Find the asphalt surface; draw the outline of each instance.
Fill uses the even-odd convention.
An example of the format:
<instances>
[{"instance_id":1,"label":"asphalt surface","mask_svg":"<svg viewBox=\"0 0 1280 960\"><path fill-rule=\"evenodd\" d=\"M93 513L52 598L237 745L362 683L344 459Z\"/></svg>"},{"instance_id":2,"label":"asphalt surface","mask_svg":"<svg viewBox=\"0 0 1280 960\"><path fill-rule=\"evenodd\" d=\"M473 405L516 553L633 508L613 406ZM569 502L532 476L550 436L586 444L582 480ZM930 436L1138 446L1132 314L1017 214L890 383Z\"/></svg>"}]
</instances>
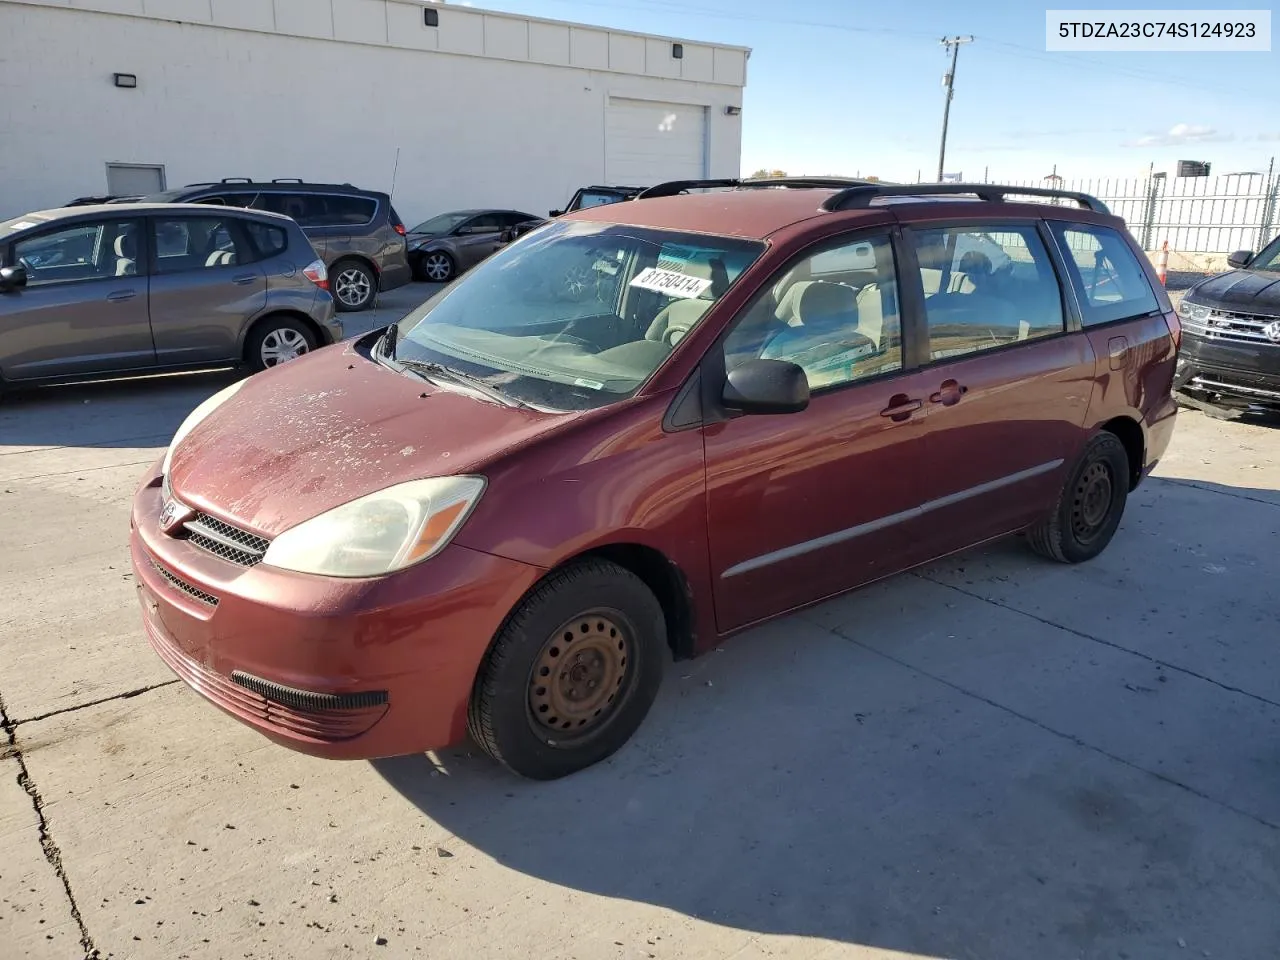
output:
<instances>
[{"instance_id":1,"label":"asphalt surface","mask_svg":"<svg viewBox=\"0 0 1280 960\"><path fill-rule=\"evenodd\" d=\"M1099 560L1073 569L1040 561L1015 540L972 551L755 630L697 661L672 665L654 710L633 742L606 764L554 784L521 782L468 749L374 763L326 763L278 748L223 715L177 682L144 642L126 554L131 489L188 411L230 378L216 373L29 391L0 402L0 956L43 958L612 958L914 957L1003 958L1274 958L1280 951L1280 568L1280 427L1256 422L1223 423L1184 411L1168 458L1133 498L1116 540ZM382 325L430 291L415 285L358 324Z\"/></svg>"}]
</instances>

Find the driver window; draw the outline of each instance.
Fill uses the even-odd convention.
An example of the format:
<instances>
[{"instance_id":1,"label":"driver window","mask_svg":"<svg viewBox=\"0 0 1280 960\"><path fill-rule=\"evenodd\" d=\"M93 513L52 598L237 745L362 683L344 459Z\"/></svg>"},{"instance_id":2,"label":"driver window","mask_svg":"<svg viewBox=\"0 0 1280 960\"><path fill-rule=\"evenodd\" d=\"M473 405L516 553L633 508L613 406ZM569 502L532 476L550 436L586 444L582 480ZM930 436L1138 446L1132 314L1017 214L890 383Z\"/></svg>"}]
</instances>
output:
<instances>
[{"instance_id":1,"label":"driver window","mask_svg":"<svg viewBox=\"0 0 1280 960\"><path fill-rule=\"evenodd\" d=\"M912 232L924 290L930 357L935 361L1061 333L1065 330L1061 291L1048 254L1034 226L1010 225L993 228L952 228Z\"/></svg>"},{"instance_id":2,"label":"driver window","mask_svg":"<svg viewBox=\"0 0 1280 960\"><path fill-rule=\"evenodd\" d=\"M756 300L739 319L725 341L725 358L727 370L754 358L788 360L804 368L812 392L899 371L903 364L895 266L891 242L887 236L861 237L834 245L825 243L813 253L786 267L777 281L765 285L766 293Z\"/></svg>"}]
</instances>

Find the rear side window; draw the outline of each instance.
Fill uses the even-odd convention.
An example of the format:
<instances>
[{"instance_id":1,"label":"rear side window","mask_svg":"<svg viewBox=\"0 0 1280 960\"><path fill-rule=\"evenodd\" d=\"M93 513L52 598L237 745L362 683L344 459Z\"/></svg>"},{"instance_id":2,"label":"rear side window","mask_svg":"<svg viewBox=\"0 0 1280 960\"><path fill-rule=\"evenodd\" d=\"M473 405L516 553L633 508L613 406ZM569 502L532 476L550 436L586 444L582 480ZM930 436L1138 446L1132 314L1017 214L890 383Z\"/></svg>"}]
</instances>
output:
<instances>
[{"instance_id":1,"label":"rear side window","mask_svg":"<svg viewBox=\"0 0 1280 960\"><path fill-rule=\"evenodd\" d=\"M259 259L264 259L284 252L287 247L287 234L284 229L248 220L244 225L252 244L256 249Z\"/></svg>"},{"instance_id":2,"label":"rear side window","mask_svg":"<svg viewBox=\"0 0 1280 960\"><path fill-rule=\"evenodd\" d=\"M349 195L279 192L263 192L254 204L254 208L285 214L304 227L349 226L365 225L371 222L377 210L377 202L371 198Z\"/></svg>"},{"instance_id":3,"label":"rear side window","mask_svg":"<svg viewBox=\"0 0 1280 960\"><path fill-rule=\"evenodd\" d=\"M1024 225L994 225L913 231L913 235L925 298L925 309L931 360L941 360L1062 333L1065 328L1061 289L1049 255L1035 227Z\"/></svg>"},{"instance_id":4,"label":"rear side window","mask_svg":"<svg viewBox=\"0 0 1280 960\"><path fill-rule=\"evenodd\" d=\"M226 193L201 197L191 202L208 205L242 207L247 208L251 206L255 195L251 193Z\"/></svg>"},{"instance_id":5,"label":"rear side window","mask_svg":"<svg viewBox=\"0 0 1280 960\"><path fill-rule=\"evenodd\" d=\"M181 216L177 217L156 217L155 222L155 251L156 273L163 274L209 270L252 262L256 258L240 236L235 219L215 216L201 217Z\"/></svg>"},{"instance_id":6,"label":"rear side window","mask_svg":"<svg viewBox=\"0 0 1280 960\"><path fill-rule=\"evenodd\" d=\"M1050 225L1065 256L1072 283L1080 300L1083 325L1088 327L1155 312L1159 305L1145 273L1129 245L1120 234L1110 228L1054 221Z\"/></svg>"}]
</instances>

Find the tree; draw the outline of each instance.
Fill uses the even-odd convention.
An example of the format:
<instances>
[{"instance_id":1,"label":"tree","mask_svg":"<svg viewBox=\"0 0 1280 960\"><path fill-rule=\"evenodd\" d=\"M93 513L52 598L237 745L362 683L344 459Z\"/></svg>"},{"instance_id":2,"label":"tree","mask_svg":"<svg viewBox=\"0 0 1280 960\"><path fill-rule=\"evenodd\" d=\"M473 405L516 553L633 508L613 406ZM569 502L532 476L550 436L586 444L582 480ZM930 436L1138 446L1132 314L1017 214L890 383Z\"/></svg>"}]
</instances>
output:
<instances>
[{"instance_id":1,"label":"tree","mask_svg":"<svg viewBox=\"0 0 1280 960\"><path fill-rule=\"evenodd\" d=\"M751 179L775 177L786 177L787 173L782 170L770 170L762 168L751 174Z\"/></svg>"}]
</instances>

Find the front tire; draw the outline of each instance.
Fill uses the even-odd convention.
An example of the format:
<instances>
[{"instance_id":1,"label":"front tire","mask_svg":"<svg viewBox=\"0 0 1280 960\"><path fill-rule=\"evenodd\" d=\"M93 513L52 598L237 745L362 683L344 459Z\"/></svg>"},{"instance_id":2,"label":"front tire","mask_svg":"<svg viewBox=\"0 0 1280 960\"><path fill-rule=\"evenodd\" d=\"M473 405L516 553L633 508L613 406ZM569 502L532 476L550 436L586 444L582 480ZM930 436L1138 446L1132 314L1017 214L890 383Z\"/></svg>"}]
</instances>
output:
<instances>
[{"instance_id":1,"label":"front tire","mask_svg":"<svg viewBox=\"0 0 1280 960\"><path fill-rule=\"evenodd\" d=\"M602 560L587 560L555 571L536 587L502 626L479 670L469 706L468 726L472 737L485 752L517 774L533 779L548 780L566 776L607 758L629 740L650 709L661 683L667 646L664 614L655 596L638 577L618 565Z\"/></svg>"},{"instance_id":2,"label":"front tire","mask_svg":"<svg viewBox=\"0 0 1280 960\"><path fill-rule=\"evenodd\" d=\"M1027 539L1033 550L1045 557L1064 563L1080 563L1094 558L1106 548L1119 526L1127 500L1131 473L1129 459L1123 444L1113 433L1102 432L1091 439L1068 475L1054 507L1046 517L1028 530Z\"/></svg>"},{"instance_id":3,"label":"front tire","mask_svg":"<svg viewBox=\"0 0 1280 960\"><path fill-rule=\"evenodd\" d=\"M426 282L445 283L453 279L456 273L456 265L453 259L446 253L442 251L432 251L423 255L419 261L419 273L420 279Z\"/></svg>"},{"instance_id":4,"label":"front tire","mask_svg":"<svg viewBox=\"0 0 1280 960\"><path fill-rule=\"evenodd\" d=\"M342 312L356 312L366 310L373 304L378 287L378 279L371 267L359 261L349 259L340 261L330 269L331 286L336 308Z\"/></svg>"},{"instance_id":5,"label":"front tire","mask_svg":"<svg viewBox=\"0 0 1280 960\"><path fill-rule=\"evenodd\" d=\"M245 358L252 371L256 373L296 358L316 349L317 339L313 331L300 320L284 316L266 317L258 323L251 332L246 345Z\"/></svg>"}]
</instances>

